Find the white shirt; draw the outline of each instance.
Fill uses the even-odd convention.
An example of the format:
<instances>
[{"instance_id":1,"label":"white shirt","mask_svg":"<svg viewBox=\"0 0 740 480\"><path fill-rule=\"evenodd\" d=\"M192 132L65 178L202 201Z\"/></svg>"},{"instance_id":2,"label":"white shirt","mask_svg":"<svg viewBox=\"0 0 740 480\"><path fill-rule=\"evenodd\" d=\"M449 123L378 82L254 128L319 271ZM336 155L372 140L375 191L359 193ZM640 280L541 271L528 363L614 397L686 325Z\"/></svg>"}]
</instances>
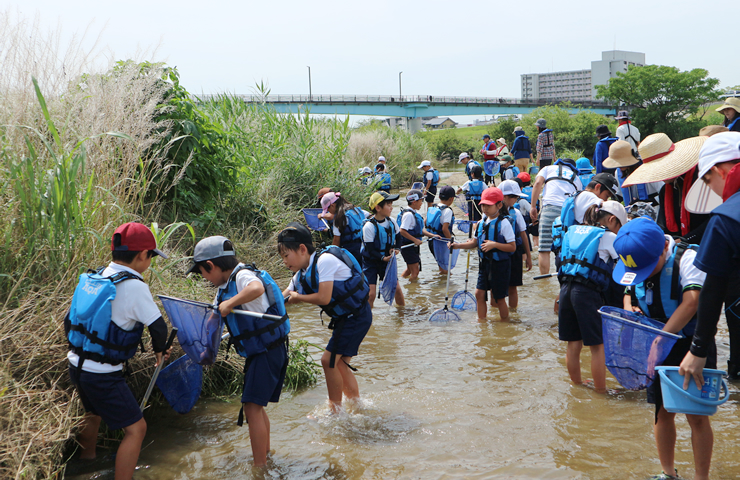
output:
<instances>
[{"instance_id":1,"label":"white shirt","mask_svg":"<svg viewBox=\"0 0 740 480\"><path fill-rule=\"evenodd\" d=\"M453 212L451 207L444 209L441 214L440 221L440 227L441 227L446 223L451 224L448 226L451 233L452 229L452 226Z\"/></svg>"},{"instance_id":2,"label":"white shirt","mask_svg":"<svg viewBox=\"0 0 740 480\"><path fill-rule=\"evenodd\" d=\"M318 283L333 281L343 281L349 279L352 275L351 269L335 256L327 253L320 256L317 262L317 271ZM287 288L290 291L296 291L296 285L300 285L299 274L305 274L306 270L302 270L295 274ZM316 253L315 251L310 257L309 261L309 265L313 264Z\"/></svg>"},{"instance_id":3,"label":"white shirt","mask_svg":"<svg viewBox=\"0 0 740 480\"><path fill-rule=\"evenodd\" d=\"M519 232L527 231L526 230L526 223L522 214L518 209L513 208L509 210L510 215L515 219Z\"/></svg>"},{"instance_id":4,"label":"white shirt","mask_svg":"<svg viewBox=\"0 0 740 480\"><path fill-rule=\"evenodd\" d=\"M466 193L469 192L471 180L468 180L460 187L462 191ZM487 189L489 187L488 186L484 184L483 189L482 191Z\"/></svg>"},{"instance_id":5,"label":"white shirt","mask_svg":"<svg viewBox=\"0 0 740 480\"><path fill-rule=\"evenodd\" d=\"M573 185L564 180L551 180L544 185L542 205L545 206L549 205L560 206L564 203L565 195L583 189L582 183L576 172L567 167L562 166L563 176L567 178L573 178ZM553 177L557 177L560 169L562 165L549 165L540 170L537 177L541 177L546 180Z\"/></svg>"},{"instance_id":6,"label":"white shirt","mask_svg":"<svg viewBox=\"0 0 740 480\"><path fill-rule=\"evenodd\" d=\"M123 330L132 331L138 322L148 326L162 316L151 295L148 285L142 281L131 279L120 282L116 286L116 297L111 303L111 311L112 321ZM109 373L122 370L123 364L112 365L87 359L83 364L82 370L93 373ZM131 273L141 279L141 275L127 266L111 262L104 270L102 275L108 277L124 271ZM74 366L78 365L79 356L72 351L67 353L69 362Z\"/></svg>"},{"instance_id":7,"label":"white shirt","mask_svg":"<svg viewBox=\"0 0 740 480\"><path fill-rule=\"evenodd\" d=\"M434 170L430 168L430 169L425 172L423 176L424 187L426 188L427 183L431 181L432 182L433 182Z\"/></svg>"},{"instance_id":8,"label":"white shirt","mask_svg":"<svg viewBox=\"0 0 740 480\"><path fill-rule=\"evenodd\" d=\"M636 152L638 148L637 143L639 143L641 138L639 130L631 124L623 124L618 127L616 131L616 137L620 140L628 141L631 145ZM627 138L628 132L633 138ZM635 139L637 142L636 144Z\"/></svg>"},{"instance_id":9,"label":"white shirt","mask_svg":"<svg viewBox=\"0 0 740 480\"><path fill-rule=\"evenodd\" d=\"M521 198L518 203L519 203L519 209L521 214L522 212L522 215L529 214L531 209L531 205L529 201L525 198Z\"/></svg>"},{"instance_id":10,"label":"white shirt","mask_svg":"<svg viewBox=\"0 0 740 480\"><path fill-rule=\"evenodd\" d=\"M513 228L511 224L508 220L503 220L500 224L499 230L500 234L504 237L505 241L504 243L510 243L515 241L515 237ZM484 213L481 220L485 225L486 225L497 219L489 219ZM493 226L489 227L493 229Z\"/></svg>"},{"instance_id":11,"label":"white shirt","mask_svg":"<svg viewBox=\"0 0 740 480\"><path fill-rule=\"evenodd\" d=\"M574 212L575 220L578 224L582 224L585 212L587 211L590 206L595 205L601 206L602 201L595 193L588 191L584 191L576 197L574 204Z\"/></svg>"},{"instance_id":12,"label":"white shirt","mask_svg":"<svg viewBox=\"0 0 740 480\"><path fill-rule=\"evenodd\" d=\"M261 281L256 274L256 273L246 269L243 269L237 273L235 278L237 293L241 292L245 288L251 283L256 281L261 283ZM243 310L260 313L265 313L269 307L269 301L266 293L264 293L252 301L241 305L239 308ZM218 289L221 290L225 288L227 284L219 285ZM218 298L218 293L213 302L216 303Z\"/></svg>"},{"instance_id":13,"label":"white shirt","mask_svg":"<svg viewBox=\"0 0 740 480\"><path fill-rule=\"evenodd\" d=\"M606 231L601 238L598 250L598 254L602 261L607 262L611 259L616 260L619 258L613 246L614 241L617 235L609 231Z\"/></svg>"},{"instance_id":14,"label":"white shirt","mask_svg":"<svg viewBox=\"0 0 740 480\"><path fill-rule=\"evenodd\" d=\"M376 226L371 222L369 221L364 224L362 232L363 232L363 241L366 243L371 243L375 240L376 230ZM399 232L398 226L395 220L391 217L388 217L381 222L378 222L378 228L382 230L388 228L389 222L393 224L394 232ZM395 238L391 240L395 243Z\"/></svg>"},{"instance_id":15,"label":"white shirt","mask_svg":"<svg viewBox=\"0 0 740 480\"><path fill-rule=\"evenodd\" d=\"M686 249L681 259L680 264L679 278L682 289L690 285L697 285L702 286L706 278L706 273L694 266L694 262L697 252L692 249ZM666 239L669 240L669 247L668 252L672 252L675 246L675 242L671 236L665 235Z\"/></svg>"},{"instance_id":16,"label":"white shirt","mask_svg":"<svg viewBox=\"0 0 740 480\"><path fill-rule=\"evenodd\" d=\"M400 228L409 231L414 229L416 225L416 219L415 214L411 211L405 210L402 216Z\"/></svg>"}]
</instances>

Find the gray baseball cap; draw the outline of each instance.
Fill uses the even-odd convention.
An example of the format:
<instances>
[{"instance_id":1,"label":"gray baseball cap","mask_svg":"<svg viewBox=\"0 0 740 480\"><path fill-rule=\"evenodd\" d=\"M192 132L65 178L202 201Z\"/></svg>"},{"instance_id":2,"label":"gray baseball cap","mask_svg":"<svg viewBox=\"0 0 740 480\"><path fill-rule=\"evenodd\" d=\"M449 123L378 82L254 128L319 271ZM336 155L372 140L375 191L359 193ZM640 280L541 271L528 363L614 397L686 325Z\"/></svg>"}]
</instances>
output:
<instances>
[{"instance_id":1,"label":"gray baseball cap","mask_svg":"<svg viewBox=\"0 0 740 480\"><path fill-rule=\"evenodd\" d=\"M539 118L535 123L536 126L541 128L545 128L547 123L545 119L543 118Z\"/></svg>"},{"instance_id":2,"label":"gray baseball cap","mask_svg":"<svg viewBox=\"0 0 740 480\"><path fill-rule=\"evenodd\" d=\"M216 258L231 256L235 256L235 252L233 248L229 249L224 248L226 242L230 242L225 236L211 236L203 239L197 243L194 250L193 259L194 264L188 272L189 273L199 273L199 268L196 263L208 260L212 260Z\"/></svg>"}]
</instances>

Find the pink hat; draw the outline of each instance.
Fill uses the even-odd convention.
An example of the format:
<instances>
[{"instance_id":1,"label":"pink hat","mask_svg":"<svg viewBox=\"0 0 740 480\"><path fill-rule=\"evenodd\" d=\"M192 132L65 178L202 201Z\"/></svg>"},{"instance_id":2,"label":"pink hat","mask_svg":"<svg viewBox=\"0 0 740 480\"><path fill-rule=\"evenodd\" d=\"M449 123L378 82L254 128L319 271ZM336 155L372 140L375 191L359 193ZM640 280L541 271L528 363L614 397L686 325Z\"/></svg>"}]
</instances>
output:
<instances>
[{"instance_id":1,"label":"pink hat","mask_svg":"<svg viewBox=\"0 0 740 480\"><path fill-rule=\"evenodd\" d=\"M338 200L341 195L341 192L330 192L326 194L321 198L321 204L323 211L323 213L327 213L330 206Z\"/></svg>"}]
</instances>

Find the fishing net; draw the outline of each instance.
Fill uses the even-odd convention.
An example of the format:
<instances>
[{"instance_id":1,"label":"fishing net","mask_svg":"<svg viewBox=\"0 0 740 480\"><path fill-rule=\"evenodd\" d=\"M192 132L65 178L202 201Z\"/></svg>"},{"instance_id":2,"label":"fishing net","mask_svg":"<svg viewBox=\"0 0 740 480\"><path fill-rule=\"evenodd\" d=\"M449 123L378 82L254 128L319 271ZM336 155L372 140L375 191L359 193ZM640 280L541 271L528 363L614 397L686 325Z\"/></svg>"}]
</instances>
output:
<instances>
[{"instance_id":1,"label":"fishing net","mask_svg":"<svg viewBox=\"0 0 740 480\"><path fill-rule=\"evenodd\" d=\"M460 316L456 312L449 310L446 305L444 308L437 310L430 315L429 320L431 322L442 322L461 321Z\"/></svg>"},{"instance_id":2,"label":"fishing net","mask_svg":"<svg viewBox=\"0 0 740 480\"><path fill-rule=\"evenodd\" d=\"M393 303L398 283L397 264L396 255L391 255L391 258L387 264L384 278L380 287L380 292L384 301L390 306Z\"/></svg>"},{"instance_id":3,"label":"fishing net","mask_svg":"<svg viewBox=\"0 0 740 480\"><path fill-rule=\"evenodd\" d=\"M455 225L460 232L466 233L466 234L470 232L471 225L476 222L466 220L455 220Z\"/></svg>"},{"instance_id":4,"label":"fishing net","mask_svg":"<svg viewBox=\"0 0 740 480\"><path fill-rule=\"evenodd\" d=\"M194 362L189 356L185 355L173 362L162 370L157 379L156 384L162 392L166 400L175 411L182 414L188 413L193 407L197 401L201 392L203 377L202 366Z\"/></svg>"},{"instance_id":5,"label":"fishing net","mask_svg":"<svg viewBox=\"0 0 740 480\"><path fill-rule=\"evenodd\" d=\"M196 363L202 365L209 365L214 364L219 348L223 326L220 314L209 305L204 303L185 300L160 295L159 297L167 314L171 321L172 325L178 328L177 336L179 344L188 356Z\"/></svg>"},{"instance_id":6,"label":"fishing net","mask_svg":"<svg viewBox=\"0 0 740 480\"><path fill-rule=\"evenodd\" d=\"M468 215L469 211L468 207L468 203L464 195L460 194L455 196L455 202L460 209L461 210L462 210L465 215Z\"/></svg>"},{"instance_id":7,"label":"fishing net","mask_svg":"<svg viewBox=\"0 0 740 480\"><path fill-rule=\"evenodd\" d=\"M473 311L477 309L477 303L475 298L473 294L467 291L459 291L452 297L451 306L454 310L467 311Z\"/></svg>"},{"instance_id":8,"label":"fishing net","mask_svg":"<svg viewBox=\"0 0 740 480\"><path fill-rule=\"evenodd\" d=\"M455 267L458 258L460 253L460 249L452 250L452 254L450 257L449 241L445 240L440 240L435 238L429 241L433 241L434 255L440 268L443 270L449 270Z\"/></svg>"},{"instance_id":9,"label":"fishing net","mask_svg":"<svg viewBox=\"0 0 740 480\"><path fill-rule=\"evenodd\" d=\"M483 167L485 172L488 176L492 177L496 175L500 172L500 162L493 160L489 160L484 162L484 167Z\"/></svg>"},{"instance_id":10,"label":"fishing net","mask_svg":"<svg viewBox=\"0 0 740 480\"><path fill-rule=\"evenodd\" d=\"M412 190L414 189L421 190L423 191L425 186L424 183L420 182L416 182L412 184L411 189Z\"/></svg>"},{"instance_id":11,"label":"fishing net","mask_svg":"<svg viewBox=\"0 0 740 480\"><path fill-rule=\"evenodd\" d=\"M642 315L617 308L605 306L599 310L602 320L606 366L622 386L630 390L642 390L652 383L656 375L655 366L661 365L680 336L662 331L663 324Z\"/></svg>"},{"instance_id":12,"label":"fishing net","mask_svg":"<svg viewBox=\"0 0 740 480\"><path fill-rule=\"evenodd\" d=\"M310 229L316 231L323 231L327 230L327 224L321 219L317 216L324 211L320 208L303 208L302 211L307 224Z\"/></svg>"}]
</instances>

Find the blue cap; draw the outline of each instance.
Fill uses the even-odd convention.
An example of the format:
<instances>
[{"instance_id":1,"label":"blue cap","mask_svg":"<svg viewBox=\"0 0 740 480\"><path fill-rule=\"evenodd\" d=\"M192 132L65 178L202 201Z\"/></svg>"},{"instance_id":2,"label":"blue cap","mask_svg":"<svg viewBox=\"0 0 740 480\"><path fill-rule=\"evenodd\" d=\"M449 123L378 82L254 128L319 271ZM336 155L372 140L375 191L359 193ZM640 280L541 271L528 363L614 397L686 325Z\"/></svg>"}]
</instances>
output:
<instances>
[{"instance_id":1,"label":"blue cap","mask_svg":"<svg viewBox=\"0 0 740 480\"><path fill-rule=\"evenodd\" d=\"M666 238L660 227L652 220L646 217L639 217L622 226L619 231L613 245L616 252L620 258L613 272L613 279L618 283L624 285L635 285L641 283L647 279L656 267L664 251Z\"/></svg>"},{"instance_id":2,"label":"blue cap","mask_svg":"<svg viewBox=\"0 0 740 480\"><path fill-rule=\"evenodd\" d=\"M485 134L482 138L483 139L489 138L489 139L491 138L489 134Z\"/></svg>"},{"instance_id":3,"label":"blue cap","mask_svg":"<svg viewBox=\"0 0 740 480\"><path fill-rule=\"evenodd\" d=\"M589 173L593 171L593 167L590 162L588 158L584 157L580 157L576 162L576 166L580 173L581 172Z\"/></svg>"}]
</instances>

